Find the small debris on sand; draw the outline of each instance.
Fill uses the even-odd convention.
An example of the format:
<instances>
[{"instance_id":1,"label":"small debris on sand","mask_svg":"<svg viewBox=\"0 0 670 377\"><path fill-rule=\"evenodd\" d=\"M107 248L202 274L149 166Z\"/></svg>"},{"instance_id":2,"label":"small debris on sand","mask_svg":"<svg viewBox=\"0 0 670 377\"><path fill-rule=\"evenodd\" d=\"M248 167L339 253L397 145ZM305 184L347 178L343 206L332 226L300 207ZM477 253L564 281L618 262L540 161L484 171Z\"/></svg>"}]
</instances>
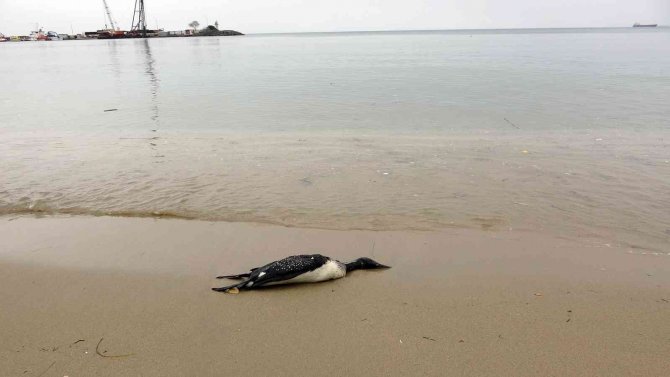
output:
<instances>
[{"instance_id":1,"label":"small debris on sand","mask_svg":"<svg viewBox=\"0 0 670 377\"><path fill-rule=\"evenodd\" d=\"M225 293L232 294L239 294L239 289L237 288L232 288L227 290L226 289Z\"/></svg>"},{"instance_id":2,"label":"small debris on sand","mask_svg":"<svg viewBox=\"0 0 670 377\"><path fill-rule=\"evenodd\" d=\"M100 345L102 342L104 338L101 338L97 345L95 350L97 355L98 355L105 358L119 358L131 356L134 354L113 355L105 355L104 353L108 352L106 350L101 353L99 350Z\"/></svg>"},{"instance_id":3,"label":"small debris on sand","mask_svg":"<svg viewBox=\"0 0 670 377\"><path fill-rule=\"evenodd\" d=\"M57 361L53 361L47 368L46 370L41 373L41 374L37 376L40 377L46 374L56 362Z\"/></svg>"},{"instance_id":4,"label":"small debris on sand","mask_svg":"<svg viewBox=\"0 0 670 377\"><path fill-rule=\"evenodd\" d=\"M114 108L112 109L107 109L103 111L105 112L110 112L119 110L115 108Z\"/></svg>"}]
</instances>

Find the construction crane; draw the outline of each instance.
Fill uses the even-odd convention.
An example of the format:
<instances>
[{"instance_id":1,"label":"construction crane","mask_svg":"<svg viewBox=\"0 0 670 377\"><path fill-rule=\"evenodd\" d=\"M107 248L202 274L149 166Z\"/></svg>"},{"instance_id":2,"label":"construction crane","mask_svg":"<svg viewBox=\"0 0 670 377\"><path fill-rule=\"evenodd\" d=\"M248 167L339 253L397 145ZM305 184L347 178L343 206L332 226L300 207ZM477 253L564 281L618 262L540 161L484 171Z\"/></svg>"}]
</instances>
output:
<instances>
[{"instance_id":1,"label":"construction crane","mask_svg":"<svg viewBox=\"0 0 670 377\"><path fill-rule=\"evenodd\" d=\"M113 19L112 15L106 0L103 0L103 2L107 16L111 25L112 30L116 31L120 29L117 29L116 24Z\"/></svg>"},{"instance_id":2,"label":"construction crane","mask_svg":"<svg viewBox=\"0 0 670 377\"><path fill-rule=\"evenodd\" d=\"M135 6L134 11L131 31L137 34L140 33L142 37L147 38L147 32L145 12L144 5L144 0L135 0Z\"/></svg>"}]
</instances>

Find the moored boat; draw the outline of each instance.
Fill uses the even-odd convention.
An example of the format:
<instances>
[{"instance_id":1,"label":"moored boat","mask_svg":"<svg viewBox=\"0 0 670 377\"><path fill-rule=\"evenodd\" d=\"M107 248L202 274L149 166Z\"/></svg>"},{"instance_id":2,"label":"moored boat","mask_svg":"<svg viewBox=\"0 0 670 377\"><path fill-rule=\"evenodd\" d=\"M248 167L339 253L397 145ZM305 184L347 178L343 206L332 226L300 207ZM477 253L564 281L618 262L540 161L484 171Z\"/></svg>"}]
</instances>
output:
<instances>
[{"instance_id":1,"label":"moored boat","mask_svg":"<svg viewBox=\"0 0 670 377\"><path fill-rule=\"evenodd\" d=\"M30 33L29 40L32 41L47 41L48 39L46 33L45 35L42 29L37 30L39 31L33 31Z\"/></svg>"},{"instance_id":2,"label":"moored boat","mask_svg":"<svg viewBox=\"0 0 670 377\"><path fill-rule=\"evenodd\" d=\"M48 41L59 41L63 40L61 36L57 33L53 31L48 31L46 35Z\"/></svg>"},{"instance_id":3,"label":"moored boat","mask_svg":"<svg viewBox=\"0 0 670 377\"><path fill-rule=\"evenodd\" d=\"M110 29L103 29L97 31L97 38L100 39L115 39L126 38L127 34L125 31Z\"/></svg>"}]
</instances>

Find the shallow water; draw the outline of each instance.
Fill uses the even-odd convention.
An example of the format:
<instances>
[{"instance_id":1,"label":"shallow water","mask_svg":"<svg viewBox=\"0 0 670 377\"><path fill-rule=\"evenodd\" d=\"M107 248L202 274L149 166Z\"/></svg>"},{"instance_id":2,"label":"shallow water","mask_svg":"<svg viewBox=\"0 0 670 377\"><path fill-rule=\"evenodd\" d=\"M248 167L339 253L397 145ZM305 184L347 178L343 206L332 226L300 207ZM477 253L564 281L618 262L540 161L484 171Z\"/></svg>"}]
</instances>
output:
<instances>
[{"instance_id":1,"label":"shallow water","mask_svg":"<svg viewBox=\"0 0 670 377\"><path fill-rule=\"evenodd\" d=\"M569 238L586 238L602 244L619 244L661 251L667 250L670 239L670 40L669 30L608 29L559 31L358 33L2 44L0 52L0 162L0 214L31 213L111 214L129 216L158 215L232 221L259 221L286 225L344 229L432 229L455 226L499 230L522 228L557 233Z\"/></svg>"}]
</instances>

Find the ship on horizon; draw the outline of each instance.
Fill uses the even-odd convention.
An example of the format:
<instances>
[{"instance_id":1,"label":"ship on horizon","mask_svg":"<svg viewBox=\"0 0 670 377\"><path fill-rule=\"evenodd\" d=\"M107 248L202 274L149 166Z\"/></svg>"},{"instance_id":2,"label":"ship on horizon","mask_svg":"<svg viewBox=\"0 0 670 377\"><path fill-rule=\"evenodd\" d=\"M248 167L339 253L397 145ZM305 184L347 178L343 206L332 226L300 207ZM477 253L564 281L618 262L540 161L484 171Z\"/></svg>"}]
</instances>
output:
<instances>
[{"instance_id":1,"label":"ship on horizon","mask_svg":"<svg viewBox=\"0 0 670 377\"><path fill-rule=\"evenodd\" d=\"M632 26L635 27L656 27L659 25L657 24L644 24L636 23Z\"/></svg>"}]
</instances>

